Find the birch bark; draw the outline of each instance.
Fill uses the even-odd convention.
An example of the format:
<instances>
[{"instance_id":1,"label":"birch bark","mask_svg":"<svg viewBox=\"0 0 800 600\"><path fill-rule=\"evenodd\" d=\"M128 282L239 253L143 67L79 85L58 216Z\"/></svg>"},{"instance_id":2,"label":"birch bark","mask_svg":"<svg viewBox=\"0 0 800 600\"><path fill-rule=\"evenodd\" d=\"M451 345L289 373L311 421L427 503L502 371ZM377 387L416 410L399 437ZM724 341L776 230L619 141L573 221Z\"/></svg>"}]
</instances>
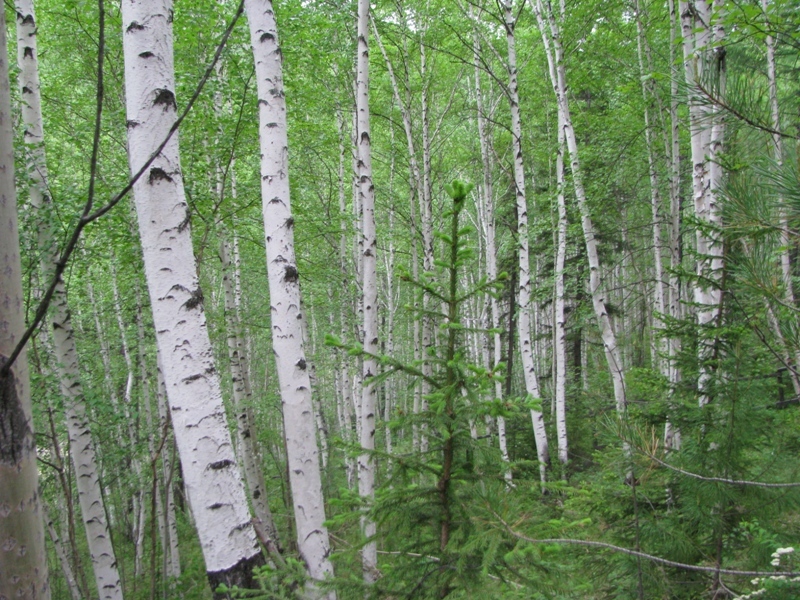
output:
<instances>
[{"instance_id":1,"label":"birch bark","mask_svg":"<svg viewBox=\"0 0 800 600\"><path fill-rule=\"evenodd\" d=\"M277 24L270 0L246 0L245 5L256 68L261 152L261 184L271 311L272 339L282 400L288 463L299 549L313 580L321 580L332 575L329 538L326 528L319 459L308 368L304 352L300 319L304 318L301 310L299 278L295 257L293 231L294 220L291 213L288 166L288 143L281 54L278 42Z\"/></svg>"},{"instance_id":2,"label":"birch bark","mask_svg":"<svg viewBox=\"0 0 800 600\"><path fill-rule=\"evenodd\" d=\"M496 231L491 156L491 143L487 128L487 117L485 113L481 83L479 60L481 53L479 34L475 30L473 38L473 53L475 72L475 88L477 111L477 120L482 166L482 181L481 194L483 199L482 208L484 213L483 220L485 224L486 269L488 280L493 281L497 279L497 262ZM492 357L493 365L486 365L491 368L502 362L502 352L500 328L500 313L498 300L493 294L490 298L490 326L495 332L492 336ZM499 414L496 419L499 451L504 462L509 463L505 418ZM502 383L499 377L494 380L494 394L496 399L503 398ZM503 476L509 483L512 479L512 472L507 468Z\"/></svg>"},{"instance_id":3,"label":"birch bark","mask_svg":"<svg viewBox=\"0 0 800 600\"><path fill-rule=\"evenodd\" d=\"M558 110L558 146L556 162L557 202L557 243L555 267L554 336L555 384L556 422L558 453L559 461L566 466L569 457L566 421L566 330L564 270L566 257L568 220L565 198L564 157L565 146L564 140L563 113Z\"/></svg>"},{"instance_id":4,"label":"birch bark","mask_svg":"<svg viewBox=\"0 0 800 600\"><path fill-rule=\"evenodd\" d=\"M502 5L508 52L507 65L509 77L508 92L511 114L512 145L514 182L517 216L517 244L519 265L518 302L518 317L517 322L522 364L527 394L530 399L542 399L536 369L531 336L531 286L527 205L523 156L521 139L522 131L520 116L517 71L515 31L516 21L511 0L505 0ZM539 464L541 482L544 486L546 478L546 470L550 463L548 443L545 430L543 415L541 411L531 409L530 411Z\"/></svg>"},{"instance_id":5,"label":"birch bark","mask_svg":"<svg viewBox=\"0 0 800 600\"><path fill-rule=\"evenodd\" d=\"M13 364L6 363L24 331L24 315L13 157L13 140L5 17L0 13L0 479L3 483L0 487L0 597L28 600L49 600L50 596L42 512L37 485L37 463L27 358L24 350Z\"/></svg>"},{"instance_id":6,"label":"birch bark","mask_svg":"<svg viewBox=\"0 0 800 600\"><path fill-rule=\"evenodd\" d=\"M94 446L87 417L78 361L78 355L63 281L58 281L51 304L53 344L57 360L57 370L61 391L65 399L66 420L81 509L98 592L102 599L122 599L122 590L115 555L108 529ZM35 18L32 0L19 0L16 5L18 54L23 122L25 126L25 144L29 148L30 202L40 216L38 243L41 254L41 267L45 280L50 281L58 258L51 219L52 205L47 192L47 172L44 148Z\"/></svg>"},{"instance_id":7,"label":"birch bark","mask_svg":"<svg viewBox=\"0 0 800 600\"><path fill-rule=\"evenodd\" d=\"M253 567L263 561L250 520L246 497L225 417L220 385L207 330L202 295L198 283L180 164L178 138L173 136L142 178L133 187L147 280L158 346L176 440L183 468L184 482L199 536L211 588L219 583L251 585ZM137 172L176 118L176 108L172 36L172 4L170 0L124 0L122 4L123 42L130 172Z\"/></svg>"},{"instance_id":8,"label":"birch bark","mask_svg":"<svg viewBox=\"0 0 800 600\"><path fill-rule=\"evenodd\" d=\"M357 125L356 138L357 164L357 190L361 212L361 235L359 246L362 262L362 274L363 346L366 352L376 356L379 351L378 338L377 247L375 217L375 200L372 169L370 129L369 86L369 36L370 0L358 0L356 96ZM375 423L377 388L371 381L378 374L377 360L366 355L362 362L361 436L360 441L363 450L358 460L359 495L369 505L374 501L375 481L375 465L372 453L375 448ZM375 540L367 541L362 550L362 563L364 582L370 584L377 580L377 546ZM363 514L360 522L365 541L375 537L376 530L375 522Z\"/></svg>"},{"instance_id":9,"label":"birch bark","mask_svg":"<svg viewBox=\"0 0 800 600\"><path fill-rule=\"evenodd\" d=\"M230 244L223 230L220 248L220 257L222 264L224 297L228 355L231 373L234 405L237 415L237 433L239 454L255 517L259 520L273 546L270 550L274 552L280 548L277 530L268 502L264 477L259 463L255 437L255 420L252 407L252 393L244 362L244 349L238 315Z\"/></svg>"},{"instance_id":10,"label":"birch bark","mask_svg":"<svg viewBox=\"0 0 800 600\"><path fill-rule=\"evenodd\" d=\"M698 357L701 364L698 380L699 405L709 403L712 374L710 363L715 343L708 329L714 326L720 313L722 294L719 284L723 267L723 248L718 229L722 224L722 216L718 201L718 191L722 183L722 169L716 157L721 154L724 135L724 121L720 110L709 105L702 97L701 87L712 86L717 94L724 94L725 65L724 30L718 13L722 4L717 0L680 0L680 6L686 83L689 88L688 98L693 169L693 192L695 215L706 227L696 227L696 282L693 290L694 302L698 306L697 319L701 333L698 345Z\"/></svg>"},{"instance_id":11,"label":"birch bark","mask_svg":"<svg viewBox=\"0 0 800 600\"><path fill-rule=\"evenodd\" d=\"M536 0L534 7L548 61L550 74L559 108L562 114L564 134L570 157L571 172L582 225L590 273L589 286L593 307L600 329L606 360L613 383L616 405L618 414L624 414L627 404L624 380L624 371L615 333L606 305L606 297L602 283L602 269L599 257L595 230L582 181L582 174L578 152L577 139L570 116L563 48L561 43L560 28L554 14L550 0Z\"/></svg>"}]
</instances>

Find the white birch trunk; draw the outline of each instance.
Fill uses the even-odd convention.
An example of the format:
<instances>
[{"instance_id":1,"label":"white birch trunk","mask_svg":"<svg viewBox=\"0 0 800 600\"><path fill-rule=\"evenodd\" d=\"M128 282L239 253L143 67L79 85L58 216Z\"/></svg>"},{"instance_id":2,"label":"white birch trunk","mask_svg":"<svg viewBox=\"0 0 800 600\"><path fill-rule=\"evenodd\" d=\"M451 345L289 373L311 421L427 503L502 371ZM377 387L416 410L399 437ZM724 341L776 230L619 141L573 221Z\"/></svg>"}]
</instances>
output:
<instances>
[{"instance_id":1,"label":"white birch trunk","mask_svg":"<svg viewBox=\"0 0 800 600\"><path fill-rule=\"evenodd\" d=\"M166 565L166 576L174 578L179 578L181 574L178 533L173 481L176 462L173 458L173 441L170 437L165 443L162 453L162 470L164 485L164 501L165 511L164 518L165 538L164 549ZM170 420L166 386L159 354L157 373L157 396L159 416L159 430L163 436L167 434Z\"/></svg>"},{"instance_id":2,"label":"white birch trunk","mask_svg":"<svg viewBox=\"0 0 800 600\"><path fill-rule=\"evenodd\" d=\"M564 271L566 255L568 222L565 195L564 166L564 153L565 149L564 138L563 115L559 109L558 114L558 146L556 162L557 204L557 235L555 269L554 334L555 390L557 440L559 461L566 466L569 457L566 421L566 363L567 359L566 342L565 290Z\"/></svg>"},{"instance_id":3,"label":"white birch trunk","mask_svg":"<svg viewBox=\"0 0 800 600\"><path fill-rule=\"evenodd\" d=\"M497 280L497 269L496 228L494 213L494 195L492 177L491 142L487 129L487 119L484 108L478 57L481 53L480 41L476 30L473 39L473 55L475 66L475 88L477 108L477 120L482 166L482 192L486 242L486 273L490 281ZM502 362L502 352L500 328L500 313L498 300L493 294L490 298L490 327L497 331L492 335L493 365L486 365L491 368ZM497 415L496 422L499 449L504 462L509 463L505 418L501 415ZM500 400L503 396L502 383L500 378L494 378L494 397ZM512 482L512 472L507 468L504 474L506 482Z\"/></svg>"},{"instance_id":4,"label":"white birch trunk","mask_svg":"<svg viewBox=\"0 0 800 600\"><path fill-rule=\"evenodd\" d=\"M81 509L98 592L101 599L122 599L122 591L119 574L107 524L103 498L98 477L97 460L86 413L76 345L63 281L58 281L51 305L53 341L57 362L57 371L62 394L65 399L66 419ZM42 218L38 241L41 254L41 268L46 281L50 282L58 258L56 244L51 223L52 204L47 192L47 173L44 145L37 56L36 25L32 1L20 0L17 4L17 35L23 122L25 126L25 142L30 148L30 202Z\"/></svg>"},{"instance_id":5,"label":"white birch trunk","mask_svg":"<svg viewBox=\"0 0 800 600\"><path fill-rule=\"evenodd\" d=\"M184 481L199 536L207 571L212 587L221 582L245 584L250 581L252 567L263 560L250 519L246 496L226 421L219 379L208 334L193 252L181 171L177 135L173 137L134 187L134 193L147 280L158 346L176 440L183 468ZM168 0L122 0L123 44L130 172L137 172L175 121L176 108L172 36L172 3Z\"/></svg>"},{"instance_id":6,"label":"white birch trunk","mask_svg":"<svg viewBox=\"0 0 800 600\"><path fill-rule=\"evenodd\" d=\"M704 405L710 401L709 391L712 375L708 362L712 357L714 341L706 330L715 325L720 311L722 295L719 285L723 267L722 242L717 228L722 224L717 195L722 182L722 169L715 157L723 151L724 123L720 109L708 106L697 87L714 85L718 94L724 94L724 48L721 44L724 37L720 16L713 16L715 1L699 0L691 4L681 0L680 5L686 82L689 89L689 110L692 160L693 164L693 192L695 217L710 228L698 227L696 231L696 280L693 291L693 298L697 307L697 320L701 331L698 343L698 358L701 364L698 381L699 405ZM717 68L717 74L711 79L706 72L711 68Z\"/></svg>"},{"instance_id":7,"label":"white birch trunk","mask_svg":"<svg viewBox=\"0 0 800 600\"><path fill-rule=\"evenodd\" d=\"M655 349L654 363L662 375L667 376L669 371L668 365L664 360L666 349L663 336L663 322L662 317L666 312L666 306L662 254L661 200L656 159L653 144L652 120L650 106L655 99L651 76L652 64L645 64L645 35L642 19L641 0L636 0L637 52L644 105L645 137L648 159L648 170L650 183L651 213L653 232L654 270L655 281L654 296L653 335L656 339L653 345Z\"/></svg>"},{"instance_id":8,"label":"white birch trunk","mask_svg":"<svg viewBox=\"0 0 800 600\"><path fill-rule=\"evenodd\" d=\"M361 212L361 234L359 245L362 263L362 295L363 327L362 334L364 351L375 356L379 353L378 334L377 247L375 219L375 202L371 155L369 94L369 36L370 0L358 0L356 99L357 122L356 139L357 165L357 187ZM360 443L363 450L358 459L359 494L369 508L374 499L375 483L375 462L372 453L375 448L375 424L377 388L371 381L378 373L377 359L364 355L362 362L362 386ZM366 543L362 549L362 567L365 584L373 584L377 578L377 543L373 540ZM376 530L375 521L362 514L361 521L362 534L365 540L375 537Z\"/></svg>"},{"instance_id":9,"label":"white birch trunk","mask_svg":"<svg viewBox=\"0 0 800 600\"><path fill-rule=\"evenodd\" d=\"M69 590L72 600L82 600L83 597L68 558L67 552L56 527L53 521L52 516L46 505L42 504L42 509L44 520L60 566Z\"/></svg>"},{"instance_id":10,"label":"white birch trunk","mask_svg":"<svg viewBox=\"0 0 800 600\"><path fill-rule=\"evenodd\" d=\"M670 90L670 135L665 140L666 154L670 159L670 212L669 235L670 263L671 270L669 282L669 304L668 308L670 317L676 320L682 318L681 301L681 282L678 274L682 259L681 252L681 190L680 123L678 115L678 98L679 70L675 58L675 50L677 43L677 29L678 25L677 0L669 0L668 5L670 16L670 35L669 58L671 67ZM672 394L681 379L681 373L677 363L677 358L681 348L681 342L679 336L671 336L668 340L669 370L669 380ZM668 420L665 426L665 448L670 449L680 449L680 431Z\"/></svg>"},{"instance_id":11,"label":"white birch trunk","mask_svg":"<svg viewBox=\"0 0 800 600\"><path fill-rule=\"evenodd\" d=\"M286 105L283 86L282 63L274 12L270 0L246 0L245 5L256 66L261 152L261 184L271 311L272 338L283 409L288 466L299 550L313 580L321 580L332 575L333 569L329 559L330 547L325 518L318 450L316 440L309 374L304 352L300 319L304 318L301 309L299 279L295 257L293 231L294 222L290 207Z\"/></svg>"},{"instance_id":12,"label":"white birch trunk","mask_svg":"<svg viewBox=\"0 0 800 600\"><path fill-rule=\"evenodd\" d=\"M244 347L242 340L238 314L231 256L232 250L223 230L221 234L223 238L220 245L220 258L222 263L227 345L232 384L234 405L237 415L237 434L239 455L255 518L259 520L269 540L274 546L270 551L276 551L280 546L276 527L268 502L263 472L261 468L255 435L255 420L252 407L252 393L244 363Z\"/></svg>"},{"instance_id":13,"label":"white birch trunk","mask_svg":"<svg viewBox=\"0 0 800 600\"><path fill-rule=\"evenodd\" d=\"M50 596L42 514L37 479L37 463L27 356L24 348L12 365L6 364L24 331L24 303L14 175L14 158L5 16L0 13L0 482L0 570L0 597L18 600L49 600ZM22 14L21 18L30 17L30 33L35 33L34 17L31 12ZM30 57L35 60L35 35Z\"/></svg>"},{"instance_id":14,"label":"white birch trunk","mask_svg":"<svg viewBox=\"0 0 800 600\"><path fill-rule=\"evenodd\" d=\"M513 155L515 192L517 215L517 226L519 270L519 286L517 291L518 305L517 325L522 365L527 394L529 399L542 399L536 369L531 336L530 275L529 240L524 167L521 138L522 132L520 116L516 56L516 47L514 30L516 25L511 0L506 0L503 4L504 21L508 52L507 65L509 77L508 92L511 114L512 150ZM530 409L530 413L536 446L542 485L546 482L546 470L549 465L549 450L542 411Z\"/></svg>"},{"instance_id":15,"label":"white birch trunk","mask_svg":"<svg viewBox=\"0 0 800 600\"><path fill-rule=\"evenodd\" d=\"M582 181L582 173L578 153L577 139L572 123L569 108L565 67L559 27L549 0L536 0L534 7L548 60L550 74L559 107L562 114L564 134L570 157L572 178L581 219L590 271L589 286L593 307L601 333L607 365L613 382L615 400L618 414L623 415L627 405L623 366L614 329L606 307L606 298L602 283L601 269L594 226Z\"/></svg>"}]
</instances>

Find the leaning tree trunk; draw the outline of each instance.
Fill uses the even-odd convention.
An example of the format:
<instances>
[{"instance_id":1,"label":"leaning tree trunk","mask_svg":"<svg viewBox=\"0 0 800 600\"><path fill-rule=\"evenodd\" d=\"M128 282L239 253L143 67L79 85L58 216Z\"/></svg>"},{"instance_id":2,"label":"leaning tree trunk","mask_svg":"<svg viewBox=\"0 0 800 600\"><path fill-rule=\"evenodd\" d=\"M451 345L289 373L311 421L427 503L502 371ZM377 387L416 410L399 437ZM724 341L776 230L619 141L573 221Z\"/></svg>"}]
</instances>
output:
<instances>
[{"instance_id":1,"label":"leaning tree trunk","mask_svg":"<svg viewBox=\"0 0 800 600\"><path fill-rule=\"evenodd\" d=\"M521 140L522 132L519 103L516 56L515 29L516 24L512 4L509 0L503 3L503 9L508 51L507 65L509 74L508 95L511 112L511 118L514 183L517 215L517 244L519 267L518 304L518 332L522 364L527 394L530 399L541 399L541 394L536 370L531 333L531 288L527 202L525 188L524 166ZM546 469L549 464L549 450L542 411L531 409L530 411L539 464L541 482L544 484L546 477Z\"/></svg>"},{"instance_id":2,"label":"leaning tree trunk","mask_svg":"<svg viewBox=\"0 0 800 600\"><path fill-rule=\"evenodd\" d=\"M580 214L590 272L589 286L593 307L603 342L606 360L613 384L617 411L620 416L624 415L627 405L624 377L624 371L615 333L606 305L606 298L602 283L602 268L600 263L595 229L582 180L582 173L579 159L577 139L571 120L567 90L567 83L560 27L554 14L550 0L538 0L533 4L547 57L550 75L559 109L562 113L564 134L569 154L573 184Z\"/></svg>"},{"instance_id":3,"label":"leaning tree trunk","mask_svg":"<svg viewBox=\"0 0 800 600\"><path fill-rule=\"evenodd\" d=\"M57 361L57 370L61 391L65 399L66 420L81 510L99 596L104 599L114 600L123 598L117 563L108 528L95 450L87 416L78 360L78 354L63 280L58 280L51 305L52 315L53 343ZM25 142L29 149L30 202L39 214L40 223L38 243L41 254L41 266L45 281L51 281L59 257L52 222L53 207L47 191L48 187L43 135L35 18L32 0L19 0L16 4L18 52L23 122L25 126Z\"/></svg>"},{"instance_id":4,"label":"leaning tree trunk","mask_svg":"<svg viewBox=\"0 0 800 600\"><path fill-rule=\"evenodd\" d=\"M263 562L250 519L246 496L225 417L220 384L206 325L202 293L199 287L181 171L177 136L172 138L133 188L157 342L186 489L199 536L209 580L214 589L218 583L252 585L252 567ZM123 41L130 172L137 172L149 157L176 119L176 108L172 37L172 2L168 0L123 0L122 5Z\"/></svg>"},{"instance_id":5,"label":"leaning tree trunk","mask_svg":"<svg viewBox=\"0 0 800 600\"><path fill-rule=\"evenodd\" d=\"M21 281L21 269L13 159L13 141L5 19L4 14L0 14L0 479L0 529L0 597L21 600L49 600L50 596L42 514L37 483L37 461L33 424L27 356L24 348L14 363L7 362L24 332L24 299Z\"/></svg>"},{"instance_id":6,"label":"leaning tree trunk","mask_svg":"<svg viewBox=\"0 0 800 600\"><path fill-rule=\"evenodd\" d=\"M362 275L363 347L368 354L377 355L379 351L378 338L377 248L375 217L375 199L372 170L370 130L369 85L369 22L370 0L358 0L356 99L357 124L356 137L357 167L357 190L361 212L361 235L359 246L362 262ZM377 388L371 381L378 373L377 360L367 354L362 361L362 388L360 440L362 451L358 460L359 494L368 507L374 499L375 485L375 460L372 454L375 448L375 423ZM361 522L362 534L367 541L362 549L362 567L365 584L373 584L377 578L377 546L374 538L376 531L375 522L366 515L362 515Z\"/></svg>"},{"instance_id":7,"label":"leaning tree trunk","mask_svg":"<svg viewBox=\"0 0 800 600\"><path fill-rule=\"evenodd\" d=\"M300 319L305 318L301 311L299 276L295 259L293 229L294 221L291 211L288 166L288 140L281 54L275 17L271 0L245 0L245 6L256 67L261 151L261 184L270 298L272 339L282 400L288 465L299 549L312 579L321 580L332 575L333 569L329 559L330 547L325 517L320 468L308 366L305 357Z\"/></svg>"}]
</instances>

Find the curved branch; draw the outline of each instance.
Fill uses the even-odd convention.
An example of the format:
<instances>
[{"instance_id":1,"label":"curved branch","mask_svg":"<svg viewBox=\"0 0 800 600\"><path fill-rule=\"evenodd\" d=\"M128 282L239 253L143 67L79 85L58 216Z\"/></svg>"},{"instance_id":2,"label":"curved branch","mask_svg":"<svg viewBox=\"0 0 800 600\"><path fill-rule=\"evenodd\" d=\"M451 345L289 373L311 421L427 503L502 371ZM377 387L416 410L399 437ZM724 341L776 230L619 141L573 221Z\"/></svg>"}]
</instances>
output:
<instances>
[{"instance_id":1,"label":"curved branch","mask_svg":"<svg viewBox=\"0 0 800 600\"><path fill-rule=\"evenodd\" d=\"M502 524L509 534L518 539L534 544L553 544L576 545L605 549L647 560L654 563L669 567L690 571L710 573L717 575L721 574L748 577L769 577L773 576L794 577L800 576L800 572L766 571L749 571L692 565L662 558L654 555L603 542L565 538L555 538L539 539L531 538L516 531L493 510L493 514Z\"/></svg>"}]
</instances>

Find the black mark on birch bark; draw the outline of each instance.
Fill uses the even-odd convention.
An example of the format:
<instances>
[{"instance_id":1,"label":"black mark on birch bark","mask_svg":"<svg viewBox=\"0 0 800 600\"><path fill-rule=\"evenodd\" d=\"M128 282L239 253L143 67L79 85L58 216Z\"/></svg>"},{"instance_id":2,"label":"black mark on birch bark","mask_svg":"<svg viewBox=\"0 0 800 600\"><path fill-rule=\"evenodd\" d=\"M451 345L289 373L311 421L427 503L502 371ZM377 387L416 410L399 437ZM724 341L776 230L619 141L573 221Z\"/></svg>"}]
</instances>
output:
<instances>
[{"instance_id":1,"label":"black mark on birch bark","mask_svg":"<svg viewBox=\"0 0 800 600\"><path fill-rule=\"evenodd\" d=\"M153 104L155 106L161 105L164 106L164 111L171 107L173 110L177 110L177 105L174 94L171 90L165 89L158 89Z\"/></svg>"},{"instance_id":2,"label":"black mark on birch bark","mask_svg":"<svg viewBox=\"0 0 800 600\"><path fill-rule=\"evenodd\" d=\"M20 462L32 435L28 421L25 415L21 401L17 393L16 378L11 370L6 376L0 376L0 464L14 467ZM0 355L0 367L5 364L7 358Z\"/></svg>"}]
</instances>

